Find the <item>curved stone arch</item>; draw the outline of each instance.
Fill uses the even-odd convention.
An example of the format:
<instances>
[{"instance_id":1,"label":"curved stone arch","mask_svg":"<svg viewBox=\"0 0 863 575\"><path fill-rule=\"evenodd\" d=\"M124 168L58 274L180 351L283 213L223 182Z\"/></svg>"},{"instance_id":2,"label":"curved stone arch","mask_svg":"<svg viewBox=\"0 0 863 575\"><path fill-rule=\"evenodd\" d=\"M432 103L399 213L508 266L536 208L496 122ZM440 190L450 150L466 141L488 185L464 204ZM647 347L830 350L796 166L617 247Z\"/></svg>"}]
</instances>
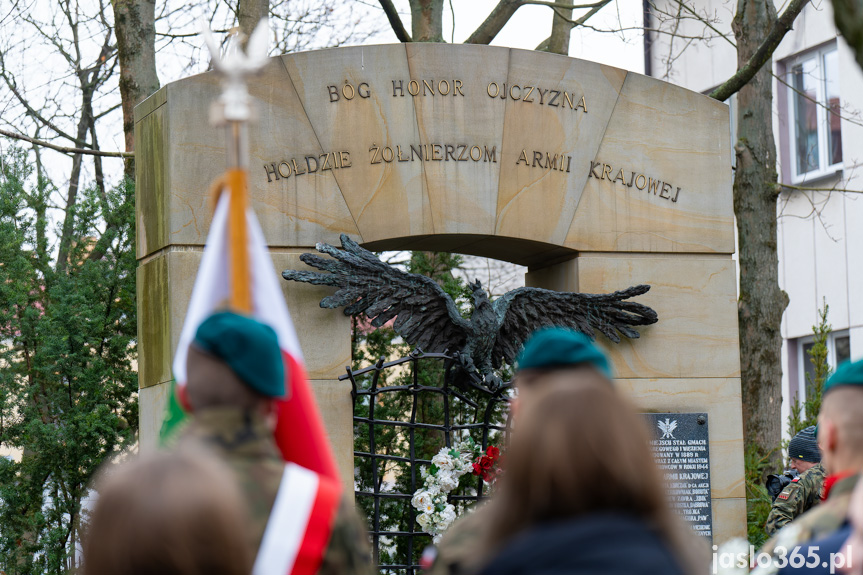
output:
<instances>
[{"instance_id":1,"label":"curved stone arch","mask_svg":"<svg viewBox=\"0 0 863 575\"><path fill-rule=\"evenodd\" d=\"M620 69L552 54L497 47L423 43L339 48L274 57L249 89L260 115L250 131L250 201L261 222L277 270L301 266L298 255L322 241L335 244L344 232L372 250L418 249L482 255L526 265L528 285L597 293L648 282L654 288L640 300L657 310L661 322L645 329L642 339L608 347L620 383L645 410L709 412L711 419L712 488L716 536L741 532L745 512L740 404L729 117L728 106L671 84ZM224 166L223 134L208 124L208 106L220 89L213 74L202 74L168 84L136 108L137 202L140 368L142 444L147 445L159 420L173 354L210 218L209 184ZM349 323L336 311L318 309L322 288L285 285L285 291L334 441L341 449L346 480L350 479L350 402L337 378L350 360Z\"/></svg>"}]
</instances>

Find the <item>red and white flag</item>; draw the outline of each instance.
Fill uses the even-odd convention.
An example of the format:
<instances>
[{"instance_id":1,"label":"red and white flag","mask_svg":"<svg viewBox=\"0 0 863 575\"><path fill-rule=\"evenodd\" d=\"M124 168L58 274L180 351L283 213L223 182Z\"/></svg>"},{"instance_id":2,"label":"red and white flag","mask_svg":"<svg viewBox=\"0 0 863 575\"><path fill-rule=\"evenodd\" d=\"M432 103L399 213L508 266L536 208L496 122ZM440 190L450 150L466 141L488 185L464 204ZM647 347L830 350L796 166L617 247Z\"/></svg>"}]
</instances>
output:
<instances>
[{"instance_id":1,"label":"red and white flag","mask_svg":"<svg viewBox=\"0 0 863 575\"><path fill-rule=\"evenodd\" d=\"M240 235L247 237L247 270L237 269L231 243L236 237L229 229L236 221L235 207L227 190L219 197L173 363L177 402L188 411L185 393L188 348L200 324L215 311L225 308L238 284L248 283L251 316L273 328L277 335L285 365L287 397L278 401L275 441L287 463L280 488L252 575L312 574L317 571L327 546L340 499L341 485L333 453L303 365L302 351L258 221L251 209L246 209L246 232ZM169 434L176 425L177 416L169 414L162 436Z\"/></svg>"}]
</instances>

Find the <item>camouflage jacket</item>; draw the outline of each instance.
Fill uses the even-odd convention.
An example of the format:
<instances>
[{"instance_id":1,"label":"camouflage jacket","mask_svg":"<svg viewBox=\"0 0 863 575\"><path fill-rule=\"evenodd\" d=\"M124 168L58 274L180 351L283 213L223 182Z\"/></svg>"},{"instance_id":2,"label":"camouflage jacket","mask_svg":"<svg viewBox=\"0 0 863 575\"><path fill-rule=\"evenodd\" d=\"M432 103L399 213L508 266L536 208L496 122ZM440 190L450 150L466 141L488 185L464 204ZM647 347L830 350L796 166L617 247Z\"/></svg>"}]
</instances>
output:
<instances>
[{"instance_id":1,"label":"camouflage jacket","mask_svg":"<svg viewBox=\"0 0 863 575\"><path fill-rule=\"evenodd\" d=\"M819 503L825 472L821 464L819 463L803 473L783 489L774 502L765 526L766 533L772 536L781 528Z\"/></svg>"},{"instance_id":2,"label":"camouflage jacket","mask_svg":"<svg viewBox=\"0 0 863 575\"><path fill-rule=\"evenodd\" d=\"M246 500L251 519L249 542L256 553L262 539L271 510L280 485L284 464L268 427L261 416L233 408L209 408L196 413L189 425L183 429L177 445L182 448L205 448L227 463L234 472ZM351 574L370 575L374 573L366 530L349 500L342 498L328 546L319 573L324 575Z\"/></svg>"},{"instance_id":3,"label":"camouflage jacket","mask_svg":"<svg viewBox=\"0 0 863 575\"><path fill-rule=\"evenodd\" d=\"M751 573L755 575L771 575L779 572L778 562L786 561L795 546L823 538L839 529L845 522L850 503L851 495L861 475L857 474L846 477L836 482L831 489L827 499L778 531L762 548L760 552L772 555L777 561L773 561L772 565L764 567L756 567Z\"/></svg>"},{"instance_id":4,"label":"camouflage jacket","mask_svg":"<svg viewBox=\"0 0 863 575\"><path fill-rule=\"evenodd\" d=\"M482 549L489 524L490 509L487 503L478 506L475 510L460 518L446 531L437 547L437 552L431 567L427 572L430 575L473 575L479 572L492 557L491 551Z\"/></svg>"}]
</instances>

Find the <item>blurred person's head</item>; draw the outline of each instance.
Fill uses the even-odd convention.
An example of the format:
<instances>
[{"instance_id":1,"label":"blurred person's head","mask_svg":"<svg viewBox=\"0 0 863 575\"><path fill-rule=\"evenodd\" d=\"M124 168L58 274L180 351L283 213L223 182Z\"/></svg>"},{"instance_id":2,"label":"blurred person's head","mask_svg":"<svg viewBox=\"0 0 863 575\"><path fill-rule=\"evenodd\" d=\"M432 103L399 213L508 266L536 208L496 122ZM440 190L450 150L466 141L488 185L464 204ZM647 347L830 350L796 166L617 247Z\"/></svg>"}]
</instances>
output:
<instances>
[{"instance_id":1,"label":"blurred person's head","mask_svg":"<svg viewBox=\"0 0 863 575\"><path fill-rule=\"evenodd\" d=\"M643 417L610 386L566 386L556 385L539 390L522 411L508 451L505 473L502 477L496 503L497 518L492 528L491 543L494 548L530 527L604 513L619 513L641 519L674 549L685 569L702 559L698 544L692 545L691 533L684 534L682 522L674 513L668 500L661 474L655 462L648 429Z\"/></svg>"},{"instance_id":2,"label":"blurred person's head","mask_svg":"<svg viewBox=\"0 0 863 575\"><path fill-rule=\"evenodd\" d=\"M215 407L231 407L270 414L276 398L284 397L286 391L284 364L277 337L272 328L251 318L236 313L223 311L209 316L199 327L188 352L186 393L189 404L194 412Z\"/></svg>"},{"instance_id":3,"label":"blurred person's head","mask_svg":"<svg viewBox=\"0 0 863 575\"><path fill-rule=\"evenodd\" d=\"M863 361L843 363L825 384L821 409L818 417L817 436L822 455L822 463L828 474L835 474L863 468Z\"/></svg>"},{"instance_id":4,"label":"blurred person's head","mask_svg":"<svg viewBox=\"0 0 863 575\"><path fill-rule=\"evenodd\" d=\"M237 486L230 471L217 461L202 453L182 451L147 455L102 471L97 484L98 497L84 540L84 575L250 575L254 558L246 536L248 518Z\"/></svg>"},{"instance_id":5,"label":"blurred person's head","mask_svg":"<svg viewBox=\"0 0 863 575\"><path fill-rule=\"evenodd\" d=\"M788 452L790 463L790 467L799 473L803 473L819 463L821 460L821 453L816 440L815 426L811 426L802 430L793 437L789 443Z\"/></svg>"},{"instance_id":6,"label":"blurred person's head","mask_svg":"<svg viewBox=\"0 0 863 575\"><path fill-rule=\"evenodd\" d=\"M844 554L846 561L844 568L839 571L848 575L863 575L863 482L858 482L852 495L849 507L848 518L852 530L850 536L843 546L839 550L840 553ZM851 561L847 561L850 557Z\"/></svg>"},{"instance_id":7,"label":"blurred person's head","mask_svg":"<svg viewBox=\"0 0 863 575\"><path fill-rule=\"evenodd\" d=\"M519 404L530 401L544 389L557 386L567 387L580 386L612 387L610 363L604 353L585 335L566 328L546 328L537 331L527 340L517 362L518 368L515 379Z\"/></svg>"}]
</instances>

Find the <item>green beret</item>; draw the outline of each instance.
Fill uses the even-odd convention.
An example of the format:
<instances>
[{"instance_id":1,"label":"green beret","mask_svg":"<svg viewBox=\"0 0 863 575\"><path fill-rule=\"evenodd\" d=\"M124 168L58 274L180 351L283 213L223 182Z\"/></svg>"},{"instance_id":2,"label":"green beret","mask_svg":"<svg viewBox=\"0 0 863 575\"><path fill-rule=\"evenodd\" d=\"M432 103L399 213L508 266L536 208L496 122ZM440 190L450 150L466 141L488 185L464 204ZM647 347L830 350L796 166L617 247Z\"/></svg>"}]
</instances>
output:
<instances>
[{"instance_id":1,"label":"green beret","mask_svg":"<svg viewBox=\"0 0 863 575\"><path fill-rule=\"evenodd\" d=\"M269 326L248 317L227 311L213 313L199 326L193 342L202 350L225 361L236 375L251 388L268 397L283 397L285 393L285 371L281 351L275 331Z\"/></svg>"},{"instance_id":2,"label":"green beret","mask_svg":"<svg viewBox=\"0 0 863 575\"><path fill-rule=\"evenodd\" d=\"M611 377L610 365L604 353L596 347L589 337L573 330L562 328L546 328L536 331L526 342L518 360L518 370L531 369L556 368L588 363L594 366L607 376Z\"/></svg>"},{"instance_id":3,"label":"green beret","mask_svg":"<svg viewBox=\"0 0 863 575\"><path fill-rule=\"evenodd\" d=\"M829 391L837 387L844 386L854 386L863 387L863 359L855 362L847 361L841 364L836 370L828 379L824 385L822 394L826 394Z\"/></svg>"}]
</instances>

